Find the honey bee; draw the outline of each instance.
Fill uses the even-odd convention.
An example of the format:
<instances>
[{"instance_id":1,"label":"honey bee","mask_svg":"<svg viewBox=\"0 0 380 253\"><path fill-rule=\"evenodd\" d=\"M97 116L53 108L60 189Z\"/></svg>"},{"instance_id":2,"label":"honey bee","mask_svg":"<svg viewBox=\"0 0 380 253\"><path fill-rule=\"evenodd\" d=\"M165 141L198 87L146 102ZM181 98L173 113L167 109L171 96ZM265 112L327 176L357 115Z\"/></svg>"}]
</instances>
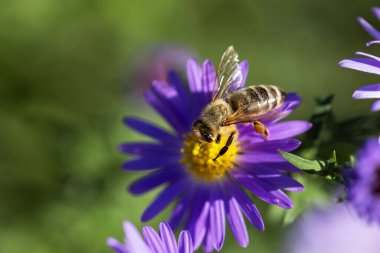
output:
<instances>
[{"instance_id":1,"label":"honey bee","mask_svg":"<svg viewBox=\"0 0 380 253\"><path fill-rule=\"evenodd\" d=\"M253 125L254 130L266 139L269 134L264 124L259 121L261 116L282 105L285 99L286 94L276 86L270 85L255 85L229 92L231 86L238 84L242 81L242 72L239 63L238 55L231 45L223 54L217 69L217 75L216 82L217 88L212 97L212 101L203 109L199 117L193 124L193 132L200 142L204 141L210 143L214 141L219 144L222 135L229 135L225 144L214 159L214 161L219 157L226 153L234 138L237 129L232 125L242 123L249 123Z\"/></svg>"}]
</instances>

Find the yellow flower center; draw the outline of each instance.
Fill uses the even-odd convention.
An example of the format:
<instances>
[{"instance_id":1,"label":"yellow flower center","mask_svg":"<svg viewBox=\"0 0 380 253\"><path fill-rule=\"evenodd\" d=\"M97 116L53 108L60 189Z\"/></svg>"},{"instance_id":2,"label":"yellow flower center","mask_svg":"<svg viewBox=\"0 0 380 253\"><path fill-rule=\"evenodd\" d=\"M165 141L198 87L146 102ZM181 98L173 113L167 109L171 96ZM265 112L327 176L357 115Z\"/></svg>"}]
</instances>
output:
<instances>
[{"instance_id":1,"label":"yellow flower center","mask_svg":"<svg viewBox=\"0 0 380 253\"><path fill-rule=\"evenodd\" d=\"M199 140L192 133L185 135L185 139L183 143L183 148L180 150L183 155L180 161L181 163L185 164L188 171L192 173L195 178L199 179L203 179L206 181L217 179L223 176L228 170L233 168L236 157L238 150L238 141L237 130L236 132L234 140L230 146L225 154L219 157L214 161L213 159L217 156L219 152L225 145L229 136L230 135L223 135L219 144L215 142L209 143L205 142L199 143Z\"/></svg>"}]
</instances>

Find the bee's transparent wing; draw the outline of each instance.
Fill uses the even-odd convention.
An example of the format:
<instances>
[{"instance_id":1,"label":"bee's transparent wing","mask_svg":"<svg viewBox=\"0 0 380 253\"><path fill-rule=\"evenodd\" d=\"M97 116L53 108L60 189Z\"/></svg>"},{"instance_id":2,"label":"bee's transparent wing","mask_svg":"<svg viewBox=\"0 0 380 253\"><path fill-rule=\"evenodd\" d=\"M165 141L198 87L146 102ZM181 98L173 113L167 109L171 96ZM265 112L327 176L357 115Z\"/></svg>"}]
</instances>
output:
<instances>
[{"instance_id":1,"label":"bee's transparent wing","mask_svg":"<svg viewBox=\"0 0 380 253\"><path fill-rule=\"evenodd\" d=\"M234 124L247 123L251 123L256 120L257 120L257 114L252 113L248 112L245 111L244 108L240 108L234 113L228 117L224 123L225 125L226 126Z\"/></svg>"},{"instance_id":2,"label":"bee's transparent wing","mask_svg":"<svg viewBox=\"0 0 380 253\"><path fill-rule=\"evenodd\" d=\"M237 53L234 49L233 46L229 46L222 56L217 71L217 76L216 80L217 84L217 89L213 95L212 100L214 100L223 97L224 95L233 84L242 82L242 73L241 68L239 64L239 58Z\"/></svg>"},{"instance_id":3,"label":"bee's transparent wing","mask_svg":"<svg viewBox=\"0 0 380 253\"><path fill-rule=\"evenodd\" d=\"M229 125L243 123L251 123L255 121L259 121L265 124L271 122L275 122L285 117L294 110L294 109L299 103L298 97L295 97L294 93L290 95L295 98L293 102L291 97L288 102L286 102L280 106L262 114L260 113L255 104L251 104L240 108L235 112L232 115L228 116L224 123L226 126Z\"/></svg>"},{"instance_id":4,"label":"bee's transparent wing","mask_svg":"<svg viewBox=\"0 0 380 253\"><path fill-rule=\"evenodd\" d=\"M224 124L227 125L243 123L251 123L255 121L267 121L275 119L278 114L278 113L282 111L282 106L270 110L270 111L263 113L260 110L260 105L256 103L252 103L245 106L243 106L231 115L227 117Z\"/></svg>"}]
</instances>

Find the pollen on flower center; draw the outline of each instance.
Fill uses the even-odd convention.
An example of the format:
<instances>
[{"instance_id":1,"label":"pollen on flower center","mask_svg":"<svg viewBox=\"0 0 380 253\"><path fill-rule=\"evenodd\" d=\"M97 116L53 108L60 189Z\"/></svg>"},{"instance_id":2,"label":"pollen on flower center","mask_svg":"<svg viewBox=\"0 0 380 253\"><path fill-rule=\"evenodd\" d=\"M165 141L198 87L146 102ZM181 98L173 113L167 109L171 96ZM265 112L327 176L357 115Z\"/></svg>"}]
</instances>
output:
<instances>
[{"instance_id":1,"label":"pollen on flower center","mask_svg":"<svg viewBox=\"0 0 380 253\"><path fill-rule=\"evenodd\" d=\"M214 142L210 143L199 143L199 140L191 133L186 135L183 144L183 148L180 150L183 156L180 162L184 164L189 172L193 173L194 177L199 179L203 179L207 181L219 178L223 176L228 170L234 168L234 163L236 159L237 153L239 149L237 141L238 137L235 133L235 137L227 152L214 161L213 159L217 156L219 152L225 144L229 136L227 135L222 136L220 143L218 144Z\"/></svg>"}]
</instances>

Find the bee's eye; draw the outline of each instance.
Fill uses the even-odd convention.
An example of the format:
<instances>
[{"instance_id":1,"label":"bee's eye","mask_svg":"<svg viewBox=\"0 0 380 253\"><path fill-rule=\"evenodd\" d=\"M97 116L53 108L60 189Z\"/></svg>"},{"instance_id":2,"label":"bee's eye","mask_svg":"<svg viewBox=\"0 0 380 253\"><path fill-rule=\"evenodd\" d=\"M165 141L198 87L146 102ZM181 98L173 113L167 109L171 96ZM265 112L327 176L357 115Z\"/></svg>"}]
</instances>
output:
<instances>
[{"instance_id":1,"label":"bee's eye","mask_svg":"<svg viewBox=\"0 0 380 253\"><path fill-rule=\"evenodd\" d=\"M211 135L209 134L204 134L203 137L204 140L210 143L211 141L212 143L213 139Z\"/></svg>"}]
</instances>

